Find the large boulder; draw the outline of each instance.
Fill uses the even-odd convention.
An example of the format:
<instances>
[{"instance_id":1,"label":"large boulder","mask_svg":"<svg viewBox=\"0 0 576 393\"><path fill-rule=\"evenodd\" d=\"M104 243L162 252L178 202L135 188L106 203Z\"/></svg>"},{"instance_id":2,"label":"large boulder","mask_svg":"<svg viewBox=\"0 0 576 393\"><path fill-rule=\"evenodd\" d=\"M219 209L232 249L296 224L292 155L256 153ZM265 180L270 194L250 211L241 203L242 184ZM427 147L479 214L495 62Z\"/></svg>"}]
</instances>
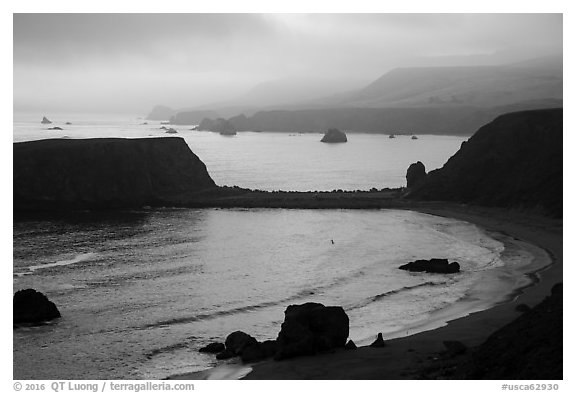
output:
<instances>
[{"instance_id":1,"label":"large boulder","mask_svg":"<svg viewBox=\"0 0 576 393\"><path fill-rule=\"evenodd\" d=\"M285 311L285 318L277 339L278 350L275 356L277 360L304 355L314 355L319 352L344 347L349 333L349 319L342 307L333 306L327 307L318 303L307 303L299 305L289 305Z\"/></svg>"},{"instance_id":2,"label":"large boulder","mask_svg":"<svg viewBox=\"0 0 576 393\"><path fill-rule=\"evenodd\" d=\"M456 262L449 263L447 259L433 258L429 260L417 260L413 262L408 263L399 267L399 269L406 270L413 272L442 273L447 274L456 273L460 271L460 265Z\"/></svg>"},{"instance_id":3,"label":"large boulder","mask_svg":"<svg viewBox=\"0 0 576 393\"><path fill-rule=\"evenodd\" d=\"M330 143L342 143L347 142L347 137L345 133L337 129L333 128L334 129L330 129L326 132L321 140L321 142Z\"/></svg>"},{"instance_id":4,"label":"large boulder","mask_svg":"<svg viewBox=\"0 0 576 393\"><path fill-rule=\"evenodd\" d=\"M227 336L225 343L226 349L237 355L241 355L244 349L248 347L257 345L258 341L253 337L241 331L235 331Z\"/></svg>"},{"instance_id":5,"label":"large boulder","mask_svg":"<svg viewBox=\"0 0 576 393\"><path fill-rule=\"evenodd\" d=\"M33 289L26 289L15 292L13 299L13 324L30 323L35 324L61 317L61 315L55 304L49 300L44 294Z\"/></svg>"},{"instance_id":6,"label":"large boulder","mask_svg":"<svg viewBox=\"0 0 576 393\"><path fill-rule=\"evenodd\" d=\"M419 161L418 162L411 164L408 169L406 174L407 188L411 188L426 178L426 172L424 164Z\"/></svg>"}]
</instances>

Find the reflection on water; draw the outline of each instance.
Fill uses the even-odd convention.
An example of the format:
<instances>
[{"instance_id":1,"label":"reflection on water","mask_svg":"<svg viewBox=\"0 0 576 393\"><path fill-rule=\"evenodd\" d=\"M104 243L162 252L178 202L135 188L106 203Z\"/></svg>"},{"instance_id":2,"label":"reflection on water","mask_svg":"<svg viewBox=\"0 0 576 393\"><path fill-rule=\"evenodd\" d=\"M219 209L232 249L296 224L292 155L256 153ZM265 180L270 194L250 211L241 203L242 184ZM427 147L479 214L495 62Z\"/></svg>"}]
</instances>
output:
<instances>
[{"instance_id":1,"label":"reflection on water","mask_svg":"<svg viewBox=\"0 0 576 393\"><path fill-rule=\"evenodd\" d=\"M514 269L502 265L503 243L490 237L472 224L407 211L287 210L160 209L109 215L79 213L69 217L14 222L14 290L31 287L46 293L58 306L64 318L45 326L14 330L14 375L15 379L38 378L52 379L101 378L159 378L178 373L203 369L215 363L214 356L198 353L197 349L211 340L221 340L232 331L243 330L262 340L276 338L286 305L311 301L344 306L351 319L351 338L361 342L379 331L388 336L422 324L430 314L461 301L488 282L497 287L499 280L485 280L494 269ZM464 273L452 276L411 274L396 268L409 260L431 257L448 258L461 264ZM492 289L483 294L492 302L495 295ZM510 284L506 282L501 293L508 292ZM525 263L526 258L517 258L517 264Z\"/></svg>"}]
</instances>

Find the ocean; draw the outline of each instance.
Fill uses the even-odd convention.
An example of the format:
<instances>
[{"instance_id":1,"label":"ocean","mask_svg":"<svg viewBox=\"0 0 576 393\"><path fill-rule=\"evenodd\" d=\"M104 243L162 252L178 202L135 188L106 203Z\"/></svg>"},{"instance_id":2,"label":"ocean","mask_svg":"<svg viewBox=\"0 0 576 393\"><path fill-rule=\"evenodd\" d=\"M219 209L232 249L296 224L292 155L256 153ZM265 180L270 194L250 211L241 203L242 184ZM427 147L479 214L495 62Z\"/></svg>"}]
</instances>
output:
<instances>
[{"instance_id":1,"label":"ocean","mask_svg":"<svg viewBox=\"0 0 576 393\"><path fill-rule=\"evenodd\" d=\"M14 329L14 379L157 379L180 373L203 370L221 364L211 355L198 353L199 348L214 340L222 342L231 331L242 330L261 340L276 338L286 306L310 301L343 306L350 318L350 338L360 345L368 344L381 331L387 340L429 329L474 311L485 309L509 298L514 290L530 283L527 272L533 268L534 252L527 245L498 233L489 233L471 223L409 211L391 210L198 209L148 209L105 213L81 212L56 219L26 219L13 222L13 291L31 287L45 293L58 307L64 317L41 326ZM271 190L363 189L401 186L407 165L419 158L430 168L440 166L459 146L463 138L424 136L415 141L405 137L390 139L385 135L350 134L348 143L336 146L319 143L319 134L242 133L232 138L213 133L190 131L176 127L194 151L203 160L216 183ZM74 123L61 131L46 131L43 125L15 121L14 141L40 139L44 137L119 137L164 136L157 123L142 126L143 119L98 122L79 119L65 120ZM434 275L401 271L397 267L411 260L436 257L459 262L463 272L455 275Z\"/></svg>"},{"instance_id":2,"label":"ocean","mask_svg":"<svg viewBox=\"0 0 576 393\"><path fill-rule=\"evenodd\" d=\"M403 187L406 183L405 175L409 165L417 161L423 162L427 171L441 167L451 155L456 152L467 137L449 136L419 135L417 140L413 140L410 135L400 135L392 139L383 134L348 133L348 143L340 144L321 143L322 133L296 133L243 132L233 136L223 136L218 133L191 131L192 126L165 126L175 128L179 134L166 134L158 121L149 121L132 117L106 117L91 115L72 115L48 116L54 123L50 125L40 125L41 116L15 116L13 142L52 138L130 137L183 137L192 150L206 165L210 174L218 185L238 186L251 189L308 191L362 190ZM47 130L57 125L64 130Z\"/></svg>"}]
</instances>

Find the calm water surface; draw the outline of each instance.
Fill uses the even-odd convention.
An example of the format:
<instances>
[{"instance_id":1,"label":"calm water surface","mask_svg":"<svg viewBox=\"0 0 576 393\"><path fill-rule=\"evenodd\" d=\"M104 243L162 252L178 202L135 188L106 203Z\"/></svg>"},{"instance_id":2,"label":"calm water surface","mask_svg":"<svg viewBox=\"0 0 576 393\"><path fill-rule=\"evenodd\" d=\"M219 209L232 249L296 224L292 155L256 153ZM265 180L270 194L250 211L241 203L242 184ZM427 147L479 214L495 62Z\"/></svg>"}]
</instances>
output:
<instances>
[{"instance_id":1,"label":"calm water surface","mask_svg":"<svg viewBox=\"0 0 576 393\"><path fill-rule=\"evenodd\" d=\"M198 155L207 166L209 172L217 184L267 190L330 190L339 189L350 190L404 186L406 170L411 163L422 160L428 171L440 167L458 150L467 137L421 135L416 141L407 136L401 136L391 139L386 135L377 135L352 133L348 135L348 142L341 144L328 144L319 142L322 134L276 133L242 132L235 136L222 136L217 133L190 131L191 126L173 126L180 132L174 136L184 138L194 153ZM144 119L133 119L99 120L85 116L75 119L71 116L63 117L53 117L54 124L42 126L37 118L17 117L14 126L14 141L69 137L74 138L107 137L171 137L160 130L159 122L147 121L149 125L143 125ZM63 127L63 131L52 131L46 129L55 126ZM64 125L69 119L73 125Z\"/></svg>"}]
</instances>

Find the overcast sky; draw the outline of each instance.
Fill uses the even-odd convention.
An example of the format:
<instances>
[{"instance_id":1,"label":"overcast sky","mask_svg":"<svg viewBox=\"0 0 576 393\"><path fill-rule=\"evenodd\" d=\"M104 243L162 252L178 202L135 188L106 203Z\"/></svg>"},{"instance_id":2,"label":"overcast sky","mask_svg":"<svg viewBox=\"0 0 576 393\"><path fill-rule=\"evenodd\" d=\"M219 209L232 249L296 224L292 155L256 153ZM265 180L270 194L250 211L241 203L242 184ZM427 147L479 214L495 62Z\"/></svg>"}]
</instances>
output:
<instances>
[{"instance_id":1,"label":"overcast sky","mask_svg":"<svg viewBox=\"0 0 576 393\"><path fill-rule=\"evenodd\" d=\"M558 14L230 14L14 14L14 107L16 111L63 112L115 112L145 114L155 103L178 107L190 107L216 101L230 100L242 95L257 83L283 78L300 76L351 79L369 82L392 68L401 66L499 64L545 55L562 53L562 16Z\"/></svg>"}]
</instances>

